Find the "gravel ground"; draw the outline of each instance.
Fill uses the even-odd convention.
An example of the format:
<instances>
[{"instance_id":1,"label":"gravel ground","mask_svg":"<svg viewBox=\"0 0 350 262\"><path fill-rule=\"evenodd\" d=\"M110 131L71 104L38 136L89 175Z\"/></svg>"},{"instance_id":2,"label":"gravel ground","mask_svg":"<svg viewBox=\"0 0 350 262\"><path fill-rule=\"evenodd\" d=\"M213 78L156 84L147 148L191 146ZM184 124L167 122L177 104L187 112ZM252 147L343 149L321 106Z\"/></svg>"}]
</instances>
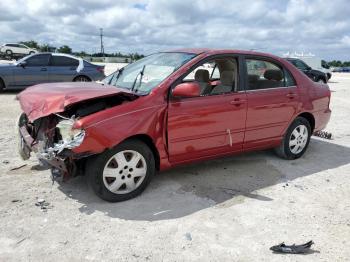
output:
<instances>
[{"instance_id":1,"label":"gravel ground","mask_svg":"<svg viewBox=\"0 0 350 262\"><path fill-rule=\"evenodd\" d=\"M99 261L103 260L124 261L350 261L350 255L350 117L350 75L335 74L331 81L333 114L327 131L334 133L334 140L312 139L309 149L303 158L295 161L283 161L269 151L256 152L179 168L158 174L143 194L135 199L126 202L111 204L98 199L88 187L84 177L74 178L65 183L51 183L49 170L42 170L34 158L24 162L18 157L15 147L14 121L20 111L18 103L14 100L16 93L0 93L0 261ZM283 241L289 244L305 242L312 239L315 243L312 253L305 255L281 255L272 253L268 248ZM43 198L49 205L45 211L34 203Z\"/></svg>"}]
</instances>

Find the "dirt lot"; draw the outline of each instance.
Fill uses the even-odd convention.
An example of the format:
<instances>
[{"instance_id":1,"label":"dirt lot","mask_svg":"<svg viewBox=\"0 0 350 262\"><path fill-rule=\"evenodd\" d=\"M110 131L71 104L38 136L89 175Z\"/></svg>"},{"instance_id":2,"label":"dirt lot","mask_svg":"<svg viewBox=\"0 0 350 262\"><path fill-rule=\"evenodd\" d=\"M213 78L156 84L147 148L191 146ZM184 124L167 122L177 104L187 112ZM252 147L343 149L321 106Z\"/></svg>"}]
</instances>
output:
<instances>
[{"instance_id":1,"label":"dirt lot","mask_svg":"<svg viewBox=\"0 0 350 262\"><path fill-rule=\"evenodd\" d=\"M350 261L350 117L350 74L335 74L331 82L333 115L327 130L334 134L334 140L312 139L309 149L304 157L295 161L283 161L269 151L251 153L184 167L161 173L155 177L148 189L138 198L125 202L113 204L98 199L88 187L83 176L66 182L52 184L48 170L42 170L34 159L24 162L16 155L14 124L16 116L20 113L18 103L14 100L16 93L0 93L0 261L79 261L83 260L146 261ZM305 242L312 239L315 243L312 254L305 255L280 255L271 253L269 247L284 241L291 244ZM40 197L51 204L45 213L35 204ZM22 168L11 170L25 164Z\"/></svg>"}]
</instances>

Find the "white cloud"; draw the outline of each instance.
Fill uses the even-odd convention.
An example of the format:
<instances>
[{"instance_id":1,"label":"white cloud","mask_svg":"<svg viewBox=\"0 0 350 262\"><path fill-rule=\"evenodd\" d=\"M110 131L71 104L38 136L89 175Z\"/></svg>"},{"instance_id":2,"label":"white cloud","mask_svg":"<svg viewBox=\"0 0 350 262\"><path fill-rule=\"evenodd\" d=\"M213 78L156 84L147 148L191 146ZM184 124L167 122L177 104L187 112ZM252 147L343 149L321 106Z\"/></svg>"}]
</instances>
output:
<instances>
[{"instance_id":1,"label":"white cloud","mask_svg":"<svg viewBox=\"0 0 350 262\"><path fill-rule=\"evenodd\" d=\"M99 27L104 28L105 38L105 50L109 52L136 52L149 53L154 51L181 47L200 47L254 49L280 54L286 51L309 51L327 59L337 59L350 60L350 46L349 42L350 28L350 17L348 13L348 2L344 0L327 1L323 0L293 0L287 1L271 0L241 1L223 0L219 1L207 0L182 1L176 0L85 0L75 1L63 0L59 1L37 0L1 0L0 5L0 41L7 42L29 40L33 39L41 43L48 43L55 46L66 44L71 46L76 51L84 50L88 52L99 51Z\"/></svg>"}]
</instances>

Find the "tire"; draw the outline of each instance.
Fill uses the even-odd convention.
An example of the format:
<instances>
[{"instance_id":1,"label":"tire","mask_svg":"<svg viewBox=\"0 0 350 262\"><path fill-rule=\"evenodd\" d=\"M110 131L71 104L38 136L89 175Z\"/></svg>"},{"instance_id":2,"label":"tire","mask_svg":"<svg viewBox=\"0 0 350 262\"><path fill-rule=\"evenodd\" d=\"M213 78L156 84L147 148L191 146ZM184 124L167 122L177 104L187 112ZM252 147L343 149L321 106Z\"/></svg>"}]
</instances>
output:
<instances>
[{"instance_id":1,"label":"tire","mask_svg":"<svg viewBox=\"0 0 350 262\"><path fill-rule=\"evenodd\" d=\"M6 50L5 54L6 52L6 56L7 55L12 57L13 53L12 50Z\"/></svg>"},{"instance_id":2,"label":"tire","mask_svg":"<svg viewBox=\"0 0 350 262\"><path fill-rule=\"evenodd\" d=\"M74 78L73 82L91 82L91 79L85 76L78 76Z\"/></svg>"},{"instance_id":3,"label":"tire","mask_svg":"<svg viewBox=\"0 0 350 262\"><path fill-rule=\"evenodd\" d=\"M4 82L0 77L0 93L4 92L5 86Z\"/></svg>"},{"instance_id":4,"label":"tire","mask_svg":"<svg viewBox=\"0 0 350 262\"><path fill-rule=\"evenodd\" d=\"M154 155L149 147L139 140L127 140L114 148L106 151L94 157L88 161L86 166L88 183L96 194L98 196L102 199L111 202L118 202L127 200L135 197L142 193L149 183L156 172Z\"/></svg>"},{"instance_id":5,"label":"tire","mask_svg":"<svg viewBox=\"0 0 350 262\"><path fill-rule=\"evenodd\" d=\"M309 144L311 136L311 127L309 122L305 118L301 117L297 117L292 123L289 127L279 147L275 149L275 153L282 158L289 160L297 159L301 157L305 152Z\"/></svg>"},{"instance_id":6,"label":"tire","mask_svg":"<svg viewBox=\"0 0 350 262\"><path fill-rule=\"evenodd\" d=\"M29 54L30 55L34 54L35 52L34 51L30 51Z\"/></svg>"},{"instance_id":7,"label":"tire","mask_svg":"<svg viewBox=\"0 0 350 262\"><path fill-rule=\"evenodd\" d=\"M321 78L320 78L316 81L319 83L326 84L327 83L325 79Z\"/></svg>"}]
</instances>

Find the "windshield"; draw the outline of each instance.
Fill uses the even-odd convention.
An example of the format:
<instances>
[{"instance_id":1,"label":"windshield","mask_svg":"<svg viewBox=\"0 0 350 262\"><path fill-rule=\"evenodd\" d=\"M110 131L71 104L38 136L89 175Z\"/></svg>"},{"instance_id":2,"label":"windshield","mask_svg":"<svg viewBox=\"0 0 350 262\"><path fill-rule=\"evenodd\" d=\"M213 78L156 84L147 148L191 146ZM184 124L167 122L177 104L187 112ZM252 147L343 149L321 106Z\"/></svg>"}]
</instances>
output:
<instances>
[{"instance_id":1,"label":"windshield","mask_svg":"<svg viewBox=\"0 0 350 262\"><path fill-rule=\"evenodd\" d=\"M132 90L135 92L147 94L148 93L159 84L172 73L184 64L196 56L195 54L183 53L157 53L146 57L134 63L130 64L111 75L106 78L103 82L107 84L113 85L122 88Z\"/></svg>"},{"instance_id":2,"label":"windshield","mask_svg":"<svg viewBox=\"0 0 350 262\"><path fill-rule=\"evenodd\" d=\"M24 61L25 61L30 57L36 55L34 54L30 54L32 55L28 55L16 61L14 64L17 65L23 62Z\"/></svg>"}]
</instances>

